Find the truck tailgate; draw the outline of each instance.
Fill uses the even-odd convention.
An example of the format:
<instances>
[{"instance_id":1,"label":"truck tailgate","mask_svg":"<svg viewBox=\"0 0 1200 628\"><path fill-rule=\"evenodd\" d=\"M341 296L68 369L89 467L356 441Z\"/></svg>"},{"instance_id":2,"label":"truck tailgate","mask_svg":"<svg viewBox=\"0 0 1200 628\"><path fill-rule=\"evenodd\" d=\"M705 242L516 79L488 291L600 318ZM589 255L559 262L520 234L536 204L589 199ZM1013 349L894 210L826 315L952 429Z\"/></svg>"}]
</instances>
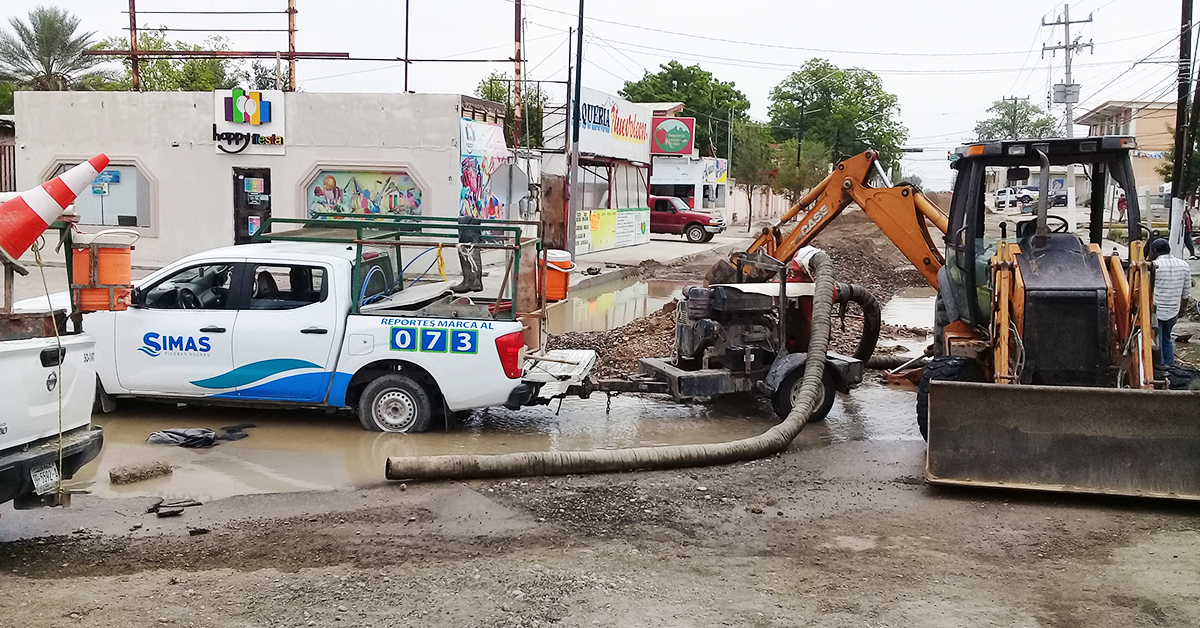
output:
<instances>
[{"instance_id":1,"label":"truck tailgate","mask_svg":"<svg viewBox=\"0 0 1200 628\"><path fill-rule=\"evenodd\" d=\"M540 396L547 397L566 392L568 386L581 384L594 367L597 357L596 351L590 350L571 350L562 349L549 351L539 355L526 357L523 382L542 384Z\"/></svg>"}]
</instances>

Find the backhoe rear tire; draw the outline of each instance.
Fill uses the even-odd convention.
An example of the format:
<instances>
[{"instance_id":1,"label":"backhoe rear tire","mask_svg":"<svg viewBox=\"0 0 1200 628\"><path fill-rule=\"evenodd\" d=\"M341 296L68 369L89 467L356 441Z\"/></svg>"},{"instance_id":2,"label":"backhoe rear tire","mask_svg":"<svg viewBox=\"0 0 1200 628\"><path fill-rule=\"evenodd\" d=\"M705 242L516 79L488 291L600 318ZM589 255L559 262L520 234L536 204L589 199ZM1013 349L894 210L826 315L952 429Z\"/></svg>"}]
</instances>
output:
<instances>
[{"instance_id":1,"label":"backhoe rear tire","mask_svg":"<svg viewBox=\"0 0 1200 628\"><path fill-rule=\"evenodd\" d=\"M923 439L928 440L928 398L931 381L981 382L985 381L986 375L982 365L979 361L972 358L961 356L936 356L931 359L926 367L918 388L916 409L918 426Z\"/></svg>"}]
</instances>

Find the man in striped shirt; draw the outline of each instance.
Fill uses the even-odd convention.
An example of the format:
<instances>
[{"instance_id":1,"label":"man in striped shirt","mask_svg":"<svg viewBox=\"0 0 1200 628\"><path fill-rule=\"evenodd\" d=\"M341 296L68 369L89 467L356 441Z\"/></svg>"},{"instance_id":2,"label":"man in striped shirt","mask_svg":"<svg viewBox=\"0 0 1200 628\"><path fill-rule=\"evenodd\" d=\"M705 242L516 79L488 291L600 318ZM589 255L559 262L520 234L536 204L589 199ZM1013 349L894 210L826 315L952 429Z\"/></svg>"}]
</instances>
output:
<instances>
[{"instance_id":1,"label":"man in striped shirt","mask_svg":"<svg viewBox=\"0 0 1200 628\"><path fill-rule=\"evenodd\" d=\"M1181 303L1191 289L1191 279L1190 268L1187 262L1171 255L1168 240L1159 237L1151 243L1151 257L1155 263L1153 298L1159 329L1159 341L1162 363L1166 365L1174 365L1175 361L1172 331L1178 317Z\"/></svg>"}]
</instances>

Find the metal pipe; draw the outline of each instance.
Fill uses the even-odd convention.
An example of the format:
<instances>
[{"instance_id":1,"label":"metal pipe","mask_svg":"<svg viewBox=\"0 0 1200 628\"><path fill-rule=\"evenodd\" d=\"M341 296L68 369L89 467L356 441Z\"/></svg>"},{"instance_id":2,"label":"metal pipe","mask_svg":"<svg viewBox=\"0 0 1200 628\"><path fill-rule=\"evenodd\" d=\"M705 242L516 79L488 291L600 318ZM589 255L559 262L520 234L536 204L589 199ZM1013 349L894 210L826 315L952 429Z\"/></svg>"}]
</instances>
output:
<instances>
[{"instance_id":1,"label":"metal pipe","mask_svg":"<svg viewBox=\"0 0 1200 628\"><path fill-rule=\"evenodd\" d=\"M404 43L404 92L409 94L409 66L411 62L409 59L409 32L410 0L405 0L405 20Z\"/></svg>"},{"instance_id":2,"label":"metal pipe","mask_svg":"<svg viewBox=\"0 0 1200 628\"><path fill-rule=\"evenodd\" d=\"M140 91L140 71L138 59L138 49L135 0L129 0L130 38L130 51L131 69L132 89L135 91Z\"/></svg>"},{"instance_id":3,"label":"metal pipe","mask_svg":"<svg viewBox=\"0 0 1200 628\"><path fill-rule=\"evenodd\" d=\"M1040 170L1039 177L1040 191L1037 206L1036 234L1040 236L1048 234L1047 220L1049 199L1050 173L1050 165L1049 160L1045 152L1039 149L1034 149L1039 160Z\"/></svg>"},{"instance_id":4,"label":"metal pipe","mask_svg":"<svg viewBox=\"0 0 1200 628\"><path fill-rule=\"evenodd\" d=\"M295 18L297 11L295 7L295 0L288 0L288 41L289 63L289 75L288 80L290 92L296 92L296 69L295 46Z\"/></svg>"},{"instance_id":5,"label":"metal pipe","mask_svg":"<svg viewBox=\"0 0 1200 628\"><path fill-rule=\"evenodd\" d=\"M239 51L171 50L87 50L80 53L86 56L130 56L135 54L144 57L171 58L274 58L277 54L290 59L330 59L368 61L391 61L395 59L368 59L350 58L349 53L343 52L295 52L281 53L277 51Z\"/></svg>"}]
</instances>

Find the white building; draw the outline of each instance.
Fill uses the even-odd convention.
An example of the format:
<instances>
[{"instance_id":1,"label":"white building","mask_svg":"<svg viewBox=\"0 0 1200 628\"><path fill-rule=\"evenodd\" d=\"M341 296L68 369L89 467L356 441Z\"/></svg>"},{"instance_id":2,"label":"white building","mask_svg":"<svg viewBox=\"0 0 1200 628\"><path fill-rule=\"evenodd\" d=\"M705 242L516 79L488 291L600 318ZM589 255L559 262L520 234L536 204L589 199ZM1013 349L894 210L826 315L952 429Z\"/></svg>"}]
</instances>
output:
<instances>
[{"instance_id":1,"label":"white building","mask_svg":"<svg viewBox=\"0 0 1200 628\"><path fill-rule=\"evenodd\" d=\"M503 123L503 106L464 96L447 94L346 94L262 92L257 95L238 90L212 93L54 92L19 91L16 95L16 137L17 189L33 188L70 166L104 152L112 164L76 202L86 232L113 225L137 229L142 235L132 256L136 265L160 265L198 251L242 241L266 216L300 218L315 212L376 212L438 216L478 215L494 218L509 217L507 204L491 193L489 177L509 159L498 125Z\"/></svg>"},{"instance_id":2,"label":"white building","mask_svg":"<svg viewBox=\"0 0 1200 628\"><path fill-rule=\"evenodd\" d=\"M655 196L673 196L683 199L691 208L725 215L728 203L728 160L718 158L676 155L654 155L650 183L650 193ZM727 222L730 217L726 215Z\"/></svg>"}]
</instances>

